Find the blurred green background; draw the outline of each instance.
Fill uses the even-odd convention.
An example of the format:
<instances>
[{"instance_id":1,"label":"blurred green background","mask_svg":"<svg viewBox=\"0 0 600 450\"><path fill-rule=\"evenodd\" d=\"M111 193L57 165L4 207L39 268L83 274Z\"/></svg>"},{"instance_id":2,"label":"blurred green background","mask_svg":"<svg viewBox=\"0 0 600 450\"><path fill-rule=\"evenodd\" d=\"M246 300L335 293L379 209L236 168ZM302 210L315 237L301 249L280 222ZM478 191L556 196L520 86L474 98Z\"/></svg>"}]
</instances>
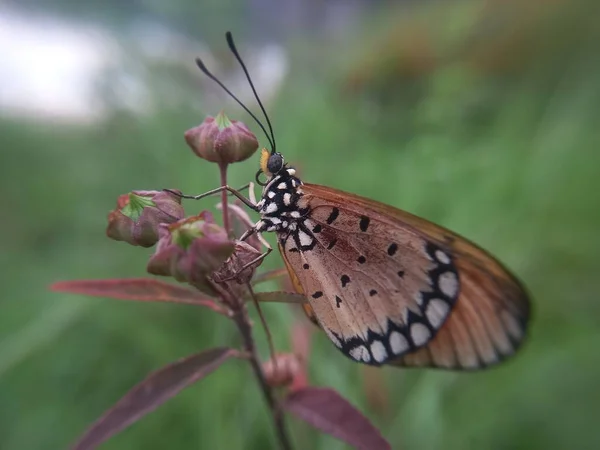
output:
<instances>
[{"instance_id":1,"label":"blurred green background","mask_svg":"<svg viewBox=\"0 0 600 450\"><path fill-rule=\"evenodd\" d=\"M4 204L1 221L0 380L0 449L62 449L145 375L169 362L211 346L240 344L235 329L226 320L187 306L131 303L50 293L47 285L65 279L143 276L150 251L107 240L104 234L106 216L120 194L136 189L176 188L197 194L218 185L217 168L196 158L185 144L182 132L223 108L230 117L243 120L266 142L253 122L194 67L193 58L199 56L252 107L249 90L225 45L224 32L231 29L272 115L279 148L307 181L346 190L397 206L451 228L493 252L526 283L535 302L529 340L517 357L492 371L467 374L436 371L388 369L367 371L338 354L323 335L315 335L310 363L311 383L336 388L370 417L396 449L600 449L600 320L600 237L600 75L598 2L557 0L412 2L231 0L202 2L179 0L170 2L32 0L4 3L0 10L0 185ZM274 436L263 400L247 366L231 362L105 444L105 449L274 448ZM297 316L286 305L263 306L279 350L290 349L289 332ZM289 425L297 449L342 449L346 446L291 419ZM259 155L229 171L232 185L242 185L254 177ZM214 206L210 199L201 204L185 203L188 214ZM275 253L262 267L277 268L283 263ZM264 332L255 332L266 358Z\"/></svg>"}]
</instances>

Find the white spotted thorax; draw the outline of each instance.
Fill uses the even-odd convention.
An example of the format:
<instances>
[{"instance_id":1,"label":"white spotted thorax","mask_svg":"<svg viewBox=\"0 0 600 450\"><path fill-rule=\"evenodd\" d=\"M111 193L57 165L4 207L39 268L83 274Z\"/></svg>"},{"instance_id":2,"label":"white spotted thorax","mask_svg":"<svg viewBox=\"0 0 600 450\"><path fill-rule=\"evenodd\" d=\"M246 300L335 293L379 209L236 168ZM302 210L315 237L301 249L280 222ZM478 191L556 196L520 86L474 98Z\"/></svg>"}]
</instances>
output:
<instances>
[{"instance_id":1,"label":"white spotted thorax","mask_svg":"<svg viewBox=\"0 0 600 450\"><path fill-rule=\"evenodd\" d=\"M302 224L308 211L307 207L301 207L299 202L303 194L301 187L302 181L295 176L296 171L292 168L284 167L280 172L272 177L264 187L262 197L257 206L262 219L256 225L256 230L260 232L267 231L274 231L278 232L291 231L295 231L303 228Z\"/></svg>"}]
</instances>

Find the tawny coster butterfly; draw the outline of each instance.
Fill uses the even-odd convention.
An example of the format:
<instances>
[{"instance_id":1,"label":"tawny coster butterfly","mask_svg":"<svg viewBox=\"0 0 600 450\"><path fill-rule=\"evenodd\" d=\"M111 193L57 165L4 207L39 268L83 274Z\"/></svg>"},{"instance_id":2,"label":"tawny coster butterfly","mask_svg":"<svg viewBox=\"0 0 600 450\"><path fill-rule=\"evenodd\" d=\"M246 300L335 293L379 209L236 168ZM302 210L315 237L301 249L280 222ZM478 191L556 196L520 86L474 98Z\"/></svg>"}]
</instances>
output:
<instances>
[{"instance_id":1,"label":"tawny coster butterfly","mask_svg":"<svg viewBox=\"0 0 600 450\"><path fill-rule=\"evenodd\" d=\"M251 233L275 232L282 257L295 287L308 301L304 308L309 317L321 327L336 347L352 360L371 365L390 365L455 369L478 369L496 364L515 353L524 339L530 311L528 295L518 280L495 258L468 240L446 229L394 207L328 187L303 183L276 148L272 126L247 70L234 44L231 33L226 33L229 47L242 67L268 125L269 133L255 115L197 60L200 69L215 81L247 111L264 131L272 150L262 150L257 182L263 186L262 198L255 204L234 189L223 187L212 191L227 189L260 214L260 220L240 239L246 239ZM261 173L267 178L264 184L258 178Z\"/></svg>"}]
</instances>

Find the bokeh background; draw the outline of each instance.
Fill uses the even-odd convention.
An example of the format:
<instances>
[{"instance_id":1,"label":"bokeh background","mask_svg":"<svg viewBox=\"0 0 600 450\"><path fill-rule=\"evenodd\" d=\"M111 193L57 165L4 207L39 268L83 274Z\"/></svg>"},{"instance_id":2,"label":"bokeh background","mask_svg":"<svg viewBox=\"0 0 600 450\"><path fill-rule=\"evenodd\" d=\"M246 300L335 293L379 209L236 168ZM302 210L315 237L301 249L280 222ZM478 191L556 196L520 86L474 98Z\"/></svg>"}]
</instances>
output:
<instances>
[{"instance_id":1,"label":"bokeh background","mask_svg":"<svg viewBox=\"0 0 600 450\"><path fill-rule=\"evenodd\" d=\"M430 1L288 0L134 1L14 0L0 5L0 190L3 202L0 224L0 448L8 450L62 449L146 374L173 360L215 345L238 345L236 330L226 320L187 306L131 303L50 293L47 285L65 279L143 276L150 251L107 240L104 234L106 216L120 194L136 189L172 187L195 194L218 185L217 168L196 158L183 141L183 132L220 110L247 123L266 142L246 115L195 68L194 57L199 56L253 108L250 92L224 41L225 30L232 30L273 119L279 148L307 181L354 192L407 210L462 233L497 255L526 283L535 303L530 339L516 359L491 371L471 374L395 369L367 371L338 354L323 335L315 335L309 366L313 384L335 387L370 417L397 449L600 449L600 301L600 180L600 8L596 0L466 0ZM104 445L105 449L262 449L276 446L265 405L247 366L232 361ZM263 306L279 350L290 349L289 333L297 316L287 305ZM342 449L346 446L291 419L289 425L298 449ZM241 185L254 178L259 155L229 171L232 184ZM185 204L189 214L214 206L212 200ZM262 267L279 268L281 260L275 252ZM255 333L267 357L262 330Z\"/></svg>"}]
</instances>

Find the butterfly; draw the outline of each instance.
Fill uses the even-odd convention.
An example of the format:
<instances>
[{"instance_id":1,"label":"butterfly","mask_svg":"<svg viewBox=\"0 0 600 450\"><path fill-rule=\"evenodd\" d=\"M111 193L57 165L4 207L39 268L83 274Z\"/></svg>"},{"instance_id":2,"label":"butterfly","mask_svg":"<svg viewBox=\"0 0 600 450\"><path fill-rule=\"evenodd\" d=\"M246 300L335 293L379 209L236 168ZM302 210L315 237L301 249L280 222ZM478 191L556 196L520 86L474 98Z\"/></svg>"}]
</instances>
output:
<instances>
[{"instance_id":1,"label":"butterfly","mask_svg":"<svg viewBox=\"0 0 600 450\"><path fill-rule=\"evenodd\" d=\"M472 242L440 226L389 205L332 188L303 182L276 149L272 126L246 68L235 47L231 34L227 33L227 43L241 65L268 124L270 135L256 117L197 59L199 67L229 93L260 125L271 145L271 151L263 148L257 180L263 187L261 199L255 204L246 199L245 203L260 214L260 219L242 239L253 233L275 232L279 249L295 289L308 299L303 309L344 355L357 362L375 366L386 365L470 370L483 368L497 364L514 354L524 340L530 313L530 302L524 286L495 258ZM260 173L267 177L265 183L259 180Z\"/></svg>"}]
</instances>

